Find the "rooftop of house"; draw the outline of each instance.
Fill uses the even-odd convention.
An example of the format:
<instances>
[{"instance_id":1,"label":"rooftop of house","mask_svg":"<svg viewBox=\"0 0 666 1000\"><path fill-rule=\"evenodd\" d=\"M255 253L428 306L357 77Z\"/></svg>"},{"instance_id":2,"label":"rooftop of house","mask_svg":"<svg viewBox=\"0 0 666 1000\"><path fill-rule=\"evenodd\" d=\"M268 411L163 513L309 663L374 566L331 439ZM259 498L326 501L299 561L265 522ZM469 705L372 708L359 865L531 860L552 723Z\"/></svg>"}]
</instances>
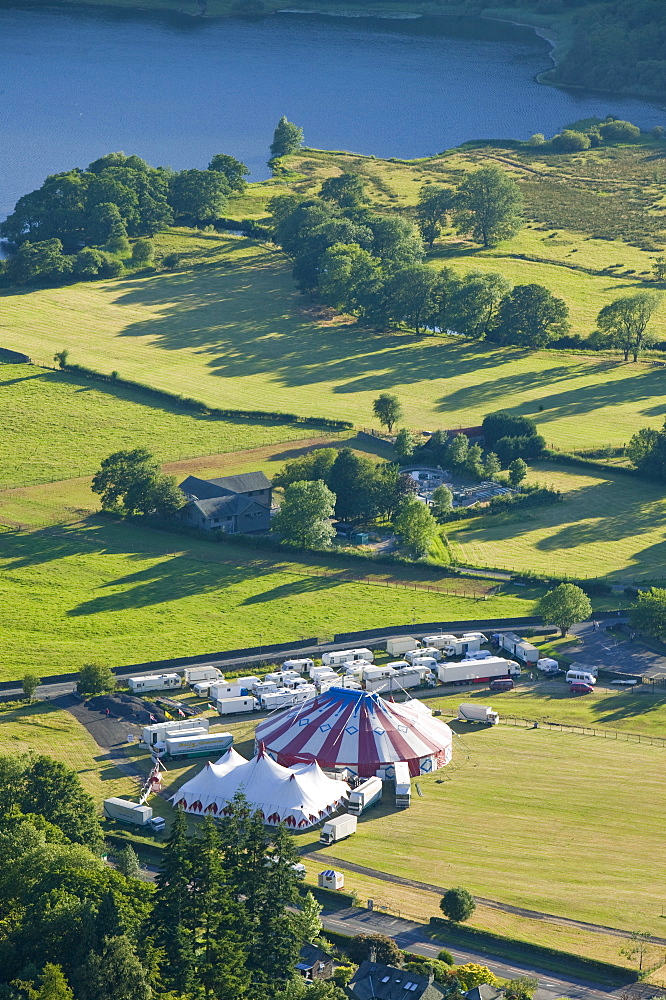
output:
<instances>
[{"instance_id":1,"label":"rooftop of house","mask_svg":"<svg viewBox=\"0 0 666 1000\"><path fill-rule=\"evenodd\" d=\"M466 992L465 995L469 1000L499 1000L499 998L503 996L503 990L488 984L481 984Z\"/></svg>"},{"instance_id":2,"label":"rooftop of house","mask_svg":"<svg viewBox=\"0 0 666 1000\"><path fill-rule=\"evenodd\" d=\"M242 495L234 494L229 494L208 499L194 500L193 504L206 518L210 518L230 516L237 516L258 502L253 498Z\"/></svg>"},{"instance_id":3,"label":"rooftop of house","mask_svg":"<svg viewBox=\"0 0 666 1000\"><path fill-rule=\"evenodd\" d=\"M206 480L193 476L188 476L180 485L180 489L188 496L198 500L210 499L230 494L246 494L250 492L264 491L271 488L271 483L263 472L257 471L237 475L215 478Z\"/></svg>"},{"instance_id":4,"label":"rooftop of house","mask_svg":"<svg viewBox=\"0 0 666 1000\"><path fill-rule=\"evenodd\" d=\"M323 950L312 944L306 943L300 949L299 961L297 968L304 970L312 969L316 964L321 962L325 964L333 961L333 958Z\"/></svg>"},{"instance_id":5,"label":"rooftop of house","mask_svg":"<svg viewBox=\"0 0 666 1000\"><path fill-rule=\"evenodd\" d=\"M445 990L433 981L432 977L411 972L387 965L366 960L359 967L349 985L349 991L356 1000L415 1000L441 1000L445 995Z\"/></svg>"}]
</instances>

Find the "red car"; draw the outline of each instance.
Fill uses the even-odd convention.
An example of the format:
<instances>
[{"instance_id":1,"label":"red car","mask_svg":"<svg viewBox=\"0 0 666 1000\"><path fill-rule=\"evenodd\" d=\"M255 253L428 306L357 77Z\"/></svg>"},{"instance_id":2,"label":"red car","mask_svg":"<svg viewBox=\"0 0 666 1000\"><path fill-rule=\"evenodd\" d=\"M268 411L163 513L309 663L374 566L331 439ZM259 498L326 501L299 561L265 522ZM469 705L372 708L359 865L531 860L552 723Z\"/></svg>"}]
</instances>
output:
<instances>
[{"instance_id":1,"label":"red car","mask_svg":"<svg viewBox=\"0 0 666 1000\"><path fill-rule=\"evenodd\" d=\"M497 678L489 682L489 689L498 692L510 690L514 688L514 683L513 679L506 677L508 678Z\"/></svg>"},{"instance_id":2,"label":"red car","mask_svg":"<svg viewBox=\"0 0 666 1000\"><path fill-rule=\"evenodd\" d=\"M591 685L584 683L580 682L570 683L570 692L573 694L588 694L593 693L594 689Z\"/></svg>"}]
</instances>

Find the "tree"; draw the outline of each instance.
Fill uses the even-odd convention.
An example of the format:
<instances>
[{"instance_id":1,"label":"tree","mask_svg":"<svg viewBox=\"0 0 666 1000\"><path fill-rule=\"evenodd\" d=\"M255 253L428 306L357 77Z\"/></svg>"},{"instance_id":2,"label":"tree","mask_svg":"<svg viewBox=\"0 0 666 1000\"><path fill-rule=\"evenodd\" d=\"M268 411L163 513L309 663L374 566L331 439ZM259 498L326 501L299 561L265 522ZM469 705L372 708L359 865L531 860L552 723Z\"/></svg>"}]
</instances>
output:
<instances>
[{"instance_id":1,"label":"tree","mask_svg":"<svg viewBox=\"0 0 666 1000\"><path fill-rule=\"evenodd\" d=\"M624 142L630 142L640 137L640 128L626 121L617 119L613 119L600 125L599 130L605 142L609 143Z\"/></svg>"},{"instance_id":2,"label":"tree","mask_svg":"<svg viewBox=\"0 0 666 1000\"><path fill-rule=\"evenodd\" d=\"M402 418L402 408L397 396L387 393L383 393L373 401L373 412L382 426L386 426L390 435L394 424Z\"/></svg>"},{"instance_id":3,"label":"tree","mask_svg":"<svg viewBox=\"0 0 666 1000\"><path fill-rule=\"evenodd\" d=\"M11 284L59 284L72 274L72 258L63 254L63 245L59 238L38 242L25 241L7 261L4 273Z\"/></svg>"},{"instance_id":4,"label":"tree","mask_svg":"<svg viewBox=\"0 0 666 1000\"><path fill-rule=\"evenodd\" d=\"M447 216L451 210L453 202L453 193L450 188L438 185L423 185L420 190L416 212L418 224L421 234L429 249L432 250L434 242L440 234Z\"/></svg>"},{"instance_id":5,"label":"tree","mask_svg":"<svg viewBox=\"0 0 666 1000\"><path fill-rule=\"evenodd\" d=\"M500 410L486 415L483 420L482 427L484 441L486 448L493 448L501 438L510 437L528 437L537 435L537 427L533 419L505 410Z\"/></svg>"},{"instance_id":6,"label":"tree","mask_svg":"<svg viewBox=\"0 0 666 1000\"><path fill-rule=\"evenodd\" d=\"M642 428L632 436L627 447L627 454L634 466L646 475L656 478L662 478L666 468L666 433L652 428Z\"/></svg>"},{"instance_id":7,"label":"tree","mask_svg":"<svg viewBox=\"0 0 666 1000\"><path fill-rule=\"evenodd\" d=\"M465 464L465 469L468 474L474 478L481 479L484 474L484 467L482 459L483 455L481 446L477 443L469 446L467 453Z\"/></svg>"},{"instance_id":8,"label":"tree","mask_svg":"<svg viewBox=\"0 0 666 1000\"><path fill-rule=\"evenodd\" d=\"M283 500L279 512L272 518L271 531L280 535L282 541L288 544L306 547L329 546L336 532L328 520L333 516L336 498L322 480L294 482L286 487Z\"/></svg>"},{"instance_id":9,"label":"tree","mask_svg":"<svg viewBox=\"0 0 666 1000\"><path fill-rule=\"evenodd\" d=\"M343 174L326 179L321 186L320 196L323 200L334 202L344 209L353 209L368 201L365 191L362 178L357 174L353 173L341 173Z\"/></svg>"},{"instance_id":10,"label":"tree","mask_svg":"<svg viewBox=\"0 0 666 1000\"><path fill-rule=\"evenodd\" d=\"M380 261L366 250L356 244L344 244L336 243L324 252L319 261L319 291L324 302L335 307L370 319L374 314L378 294L383 285L384 277Z\"/></svg>"},{"instance_id":11,"label":"tree","mask_svg":"<svg viewBox=\"0 0 666 1000\"><path fill-rule=\"evenodd\" d=\"M516 458L508 465L509 475L509 482L512 487L517 488L519 487L526 477L528 469L527 465L522 458Z\"/></svg>"},{"instance_id":12,"label":"tree","mask_svg":"<svg viewBox=\"0 0 666 1000\"><path fill-rule=\"evenodd\" d=\"M455 968L455 976L464 991L468 991L483 984L488 984L494 986L499 985L498 981L494 974L485 966L475 963L466 963Z\"/></svg>"},{"instance_id":13,"label":"tree","mask_svg":"<svg viewBox=\"0 0 666 1000\"><path fill-rule=\"evenodd\" d=\"M652 937L649 932L640 932L634 931L631 935L630 944L620 950L620 954L627 957L631 962L638 957L638 968L639 974L642 973L642 969L645 951Z\"/></svg>"},{"instance_id":14,"label":"tree","mask_svg":"<svg viewBox=\"0 0 666 1000\"><path fill-rule=\"evenodd\" d=\"M574 584L568 583L563 583L546 594L539 600L537 611L543 618L545 623L557 625L563 638L567 633L568 628L574 624L585 620L591 615L592 608L589 598L581 588Z\"/></svg>"},{"instance_id":15,"label":"tree","mask_svg":"<svg viewBox=\"0 0 666 1000\"><path fill-rule=\"evenodd\" d=\"M41 678L37 675L33 673L28 673L24 675L22 682L22 688L23 692L30 702L31 701L37 688L41 682Z\"/></svg>"},{"instance_id":16,"label":"tree","mask_svg":"<svg viewBox=\"0 0 666 1000\"><path fill-rule=\"evenodd\" d=\"M559 134L554 136L551 142L552 148L558 152L568 153L586 150L590 148L591 142L589 136L576 130L569 129L565 129Z\"/></svg>"},{"instance_id":17,"label":"tree","mask_svg":"<svg viewBox=\"0 0 666 1000\"><path fill-rule=\"evenodd\" d=\"M454 958L450 951L446 949L441 949L438 953L437 957L438 961L442 962L449 966L453 966L455 962Z\"/></svg>"},{"instance_id":18,"label":"tree","mask_svg":"<svg viewBox=\"0 0 666 1000\"><path fill-rule=\"evenodd\" d=\"M453 508L453 498L451 490L445 485L441 485L435 489L432 495L432 505L431 509L434 516L440 521L444 520L450 513Z\"/></svg>"},{"instance_id":19,"label":"tree","mask_svg":"<svg viewBox=\"0 0 666 1000\"><path fill-rule=\"evenodd\" d=\"M116 857L116 865L119 871L128 878L135 878L137 879L141 877L141 870L138 857L131 844L128 844L121 848Z\"/></svg>"},{"instance_id":20,"label":"tree","mask_svg":"<svg viewBox=\"0 0 666 1000\"><path fill-rule=\"evenodd\" d=\"M630 610L630 619L631 627L637 631L659 639L666 639L666 589L653 587L648 591L638 592L637 600Z\"/></svg>"},{"instance_id":21,"label":"tree","mask_svg":"<svg viewBox=\"0 0 666 1000\"><path fill-rule=\"evenodd\" d=\"M431 325L433 313L433 292L437 277L432 268L421 263L416 263L397 269L387 280L384 291L390 318L395 322L413 326L417 335L423 326Z\"/></svg>"},{"instance_id":22,"label":"tree","mask_svg":"<svg viewBox=\"0 0 666 1000\"><path fill-rule=\"evenodd\" d=\"M501 470L500 462L495 452L488 452L483 465L483 476L488 480L492 481L496 480Z\"/></svg>"},{"instance_id":23,"label":"tree","mask_svg":"<svg viewBox=\"0 0 666 1000\"><path fill-rule=\"evenodd\" d=\"M24 776L25 787L21 799L22 812L37 813L61 830L73 844L84 844L95 850L102 844L102 837L94 799L84 790L77 773L65 764L41 754L30 758Z\"/></svg>"},{"instance_id":24,"label":"tree","mask_svg":"<svg viewBox=\"0 0 666 1000\"><path fill-rule=\"evenodd\" d=\"M146 974L127 935L121 935L107 940L100 954L91 951L83 967L81 979L85 984L85 992L83 1000L151 1000L152 992L147 980Z\"/></svg>"},{"instance_id":25,"label":"tree","mask_svg":"<svg viewBox=\"0 0 666 1000\"><path fill-rule=\"evenodd\" d=\"M94 695L113 690L116 683L115 677L111 669L107 664L99 663L84 664L79 673L77 684L77 690L80 694L89 695Z\"/></svg>"},{"instance_id":26,"label":"tree","mask_svg":"<svg viewBox=\"0 0 666 1000\"><path fill-rule=\"evenodd\" d=\"M475 241L480 242L486 247L517 234L521 224L522 199L518 185L506 172L494 165L481 168L468 175L458 188L453 200L453 221L458 232L471 234Z\"/></svg>"},{"instance_id":27,"label":"tree","mask_svg":"<svg viewBox=\"0 0 666 1000\"><path fill-rule=\"evenodd\" d=\"M652 266L653 273L656 280L662 282L666 280L666 256L660 254L655 260Z\"/></svg>"},{"instance_id":28,"label":"tree","mask_svg":"<svg viewBox=\"0 0 666 1000\"><path fill-rule=\"evenodd\" d=\"M529 146L537 148L544 145L546 140L544 134L540 133L535 133L529 138L528 143Z\"/></svg>"},{"instance_id":29,"label":"tree","mask_svg":"<svg viewBox=\"0 0 666 1000\"><path fill-rule=\"evenodd\" d=\"M177 808L168 841L163 852L160 869L156 877L155 901L150 918L150 930L164 957L160 974L166 986L178 994L190 992L194 982L195 968L195 918L191 895L193 868L191 853L188 847L186 817L182 810Z\"/></svg>"},{"instance_id":30,"label":"tree","mask_svg":"<svg viewBox=\"0 0 666 1000\"><path fill-rule=\"evenodd\" d=\"M249 169L246 164L232 156L225 154L216 154L209 163L208 170L222 173L226 179L228 186L230 190L239 193L243 193L247 187L247 183L244 178L250 173Z\"/></svg>"},{"instance_id":31,"label":"tree","mask_svg":"<svg viewBox=\"0 0 666 1000\"><path fill-rule=\"evenodd\" d=\"M621 348L626 362L631 352L635 363L641 350L643 350L646 342L646 330L655 309L659 302L659 298L655 293L641 292L635 295L622 297L603 307L597 317L597 330L613 346Z\"/></svg>"},{"instance_id":32,"label":"tree","mask_svg":"<svg viewBox=\"0 0 666 1000\"><path fill-rule=\"evenodd\" d=\"M427 505L413 496L404 500L400 505L398 513L394 520L394 527L402 541L415 557L419 558L425 555L438 534L438 526Z\"/></svg>"},{"instance_id":33,"label":"tree","mask_svg":"<svg viewBox=\"0 0 666 1000\"><path fill-rule=\"evenodd\" d=\"M455 469L461 469L465 467L467 461L469 450L469 440L466 435L459 433L451 439L446 450L446 463Z\"/></svg>"},{"instance_id":34,"label":"tree","mask_svg":"<svg viewBox=\"0 0 666 1000\"><path fill-rule=\"evenodd\" d=\"M476 908L476 904L472 895L469 891L461 887L448 889L440 901L440 908L446 917L453 922L458 923L468 920L472 915Z\"/></svg>"},{"instance_id":35,"label":"tree","mask_svg":"<svg viewBox=\"0 0 666 1000\"><path fill-rule=\"evenodd\" d=\"M322 923L320 917L321 912L323 908L317 901L311 891L308 891L305 896L301 905L300 910L299 919L302 937L307 942L312 943L321 935L322 929Z\"/></svg>"},{"instance_id":36,"label":"tree","mask_svg":"<svg viewBox=\"0 0 666 1000\"><path fill-rule=\"evenodd\" d=\"M414 437L409 429L403 427L398 431L394 447L397 456L400 461L404 462L413 456L415 447Z\"/></svg>"},{"instance_id":37,"label":"tree","mask_svg":"<svg viewBox=\"0 0 666 1000\"><path fill-rule=\"evenodd\" d=\"M404 954L393 939L380 933L374 933L368 934L362 933L352 938L347 947L347 953L351 961L358 964L371 959L371 954L375 956L374 960L380 963L400 968L404 961Z\"/></svg>"},{"instance_id":38,"label":"tree","mask_svg":"<svg viewBox=\"0 0 666 1000\"><path fill-rule=\"evenodd\" d=\"M537 284L515 286L511 292L503 298L498 310L496 324L490 338L501 344L514 344L531 348L543 347L554 337L564 336L569 330L568 316L569 310L564 300L557 298L546 288Z\"/></svg>"},{"instance_id":39,"label":"tree","mask_svg":"<svg viewBox=\"0 0 666 1000\"><path fill-rule=\"evenodd\" d=\"M522 975L508 980L504 992L506 1000L531 1000L539 985L539 978Z\"/></svg>"},{"instance_id":40,"label":"tree","mask_svg":"<svg viewBox=\"0 0 666 1000\"><path fill-rule=\"evenodd\" d=\"M455 282L451 287L446 316L448 328L462 335L477 339L488 337L496 323L499 308L503 300L510 292L512 286L504 276L495 273L469 272L462 281Z\"/></svg>"},{"instance_id":41,"label":"tree","mask_svg":"<svg viewBox=\"0 0 666 1000\"><path fill-rule=\"evenodd\" d=\"M318 448L287 462L273 477L273 486L283 488L295 482L323 480L325 482L337 455L337 450L333 448Z\"/></svg>"},{"instance_id":42,"label":"tree","mask_svg":"<svg viewBox=\"0 0 666 1000\"><path fill-rule=\"evenodd\" d=\"M335 495L335 515L338 519L354 523L369 519L374 516L376 509L376 477L375 470L371 462L354 454L350 448L343 448L338 453L327 478L327 485Z\"/></svg>"},{"instance_id":43,"label":"tree","mask_svg":"<svg viewBox=\"0 0 666 1000\"><path fill-rule=\"evenodd\" d=\"M303 129L288 121L284 114L280 119L274 132L273 139L270 148L270 155L269 166L272 166L274 161L284 156L294 153L300 149L303 144Z\"/></svg>"},{"instance_id":44,"label":"tree","mask_svg":"<svg viewBox=\"0 0 666 1000\"><path fill-rule=\"evenodd\" d=\"M102 461L100 469L93 478L92 490L101 496L103 509L112 510L122 508L128 514L150 514L155 513L165 516L172 514L184 503L185 498L175 485L175 477L163 476L151 453L140 447L129 451L120 451L112 454Z\"/></svg>"},{"instance_id":45,"label":"tree","mask_svg":"<svg viewBox=\"0 0 666 1000\"><path fill-rule=\"evenodd\" d=\"M41 982L39 990L34 995L34 1000L74 1000L74 995L72 990L68 984L61 967L48 962L44 967L41 977Z\"/></svg>"},{"instance_id":46,"label":"tree","mask_svg":"<svg viewBox=\"0 0 666 1000\"><path fill-rule=\"evenodd\" d=\"M67 366L70 351L66 349L62 349L62 350L55 353L53 359L54 363L62 370L66 368Z\"/></svg>"},{"instance_id":47,"label":"tree","mask_svg":"<svg viewBox=\"0 0 666 1000\"><path fill-rule=\"evenodd\" d=\"M225 175L219 171L190 169L181 171L172 177L169 187L169 202L176 217L183 217L193 221L212 221L222 216L227 203L230 189Z\"/></svg>"},{"instance_id":48,"label":"tree","mask_svg":"<svg viewBox=\"0 0 666 1000\"><path fill-rule=\"evenodd\" d=\"M154 244L152 240L148 238L137 239L132 248L131 260L133 265L144 266L153 262L155 250Z\"/></svg>"}]
</instances>

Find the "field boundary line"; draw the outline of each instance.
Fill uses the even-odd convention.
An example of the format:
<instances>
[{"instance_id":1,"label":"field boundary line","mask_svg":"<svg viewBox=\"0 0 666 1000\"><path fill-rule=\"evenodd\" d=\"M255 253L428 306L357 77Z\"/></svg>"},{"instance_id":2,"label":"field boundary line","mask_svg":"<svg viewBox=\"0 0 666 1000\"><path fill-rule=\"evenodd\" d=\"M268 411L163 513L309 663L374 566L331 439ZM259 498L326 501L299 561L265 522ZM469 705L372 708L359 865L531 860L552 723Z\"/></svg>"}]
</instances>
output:
<instances>
[{"instance_id":1,"label":"field boundary line","mask_svg":"<svg viewBox=\"0 0 666 1000\"><path fill-rule=\"evenodd\" d=\"M609 739L619 740L630 743L645 744L666 748L666 737L626 732L619 730L599 728L594 726L582 726L553 722L545 720L531 720L518 717L502 715L500 723L527 728L547 728L551 730L572 734L586 736L599 736Z\"/></svg>"}]
</instances>

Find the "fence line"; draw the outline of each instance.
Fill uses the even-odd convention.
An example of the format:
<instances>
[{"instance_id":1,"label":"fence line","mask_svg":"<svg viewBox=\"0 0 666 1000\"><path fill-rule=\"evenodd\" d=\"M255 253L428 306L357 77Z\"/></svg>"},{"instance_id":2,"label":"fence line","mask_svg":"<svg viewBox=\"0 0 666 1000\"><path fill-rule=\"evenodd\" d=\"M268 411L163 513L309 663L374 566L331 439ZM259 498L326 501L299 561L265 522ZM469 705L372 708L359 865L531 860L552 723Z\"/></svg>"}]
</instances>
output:
<instances>
[{"instance_id":1,"label":"fence line","mask_svg":"<svg viewBox=\"0 0 666 1000\"><path fill-rule=\"evenodd\" d=\"M542 728L586 736L600 736L604 738L618 740L630 743L646 744L666 748L666 738L606 729L599 729L595 727L571 725L540 720L529 720L516 717L503 715L500 722L524 728Z\"/></svg>"}]
</instances>

